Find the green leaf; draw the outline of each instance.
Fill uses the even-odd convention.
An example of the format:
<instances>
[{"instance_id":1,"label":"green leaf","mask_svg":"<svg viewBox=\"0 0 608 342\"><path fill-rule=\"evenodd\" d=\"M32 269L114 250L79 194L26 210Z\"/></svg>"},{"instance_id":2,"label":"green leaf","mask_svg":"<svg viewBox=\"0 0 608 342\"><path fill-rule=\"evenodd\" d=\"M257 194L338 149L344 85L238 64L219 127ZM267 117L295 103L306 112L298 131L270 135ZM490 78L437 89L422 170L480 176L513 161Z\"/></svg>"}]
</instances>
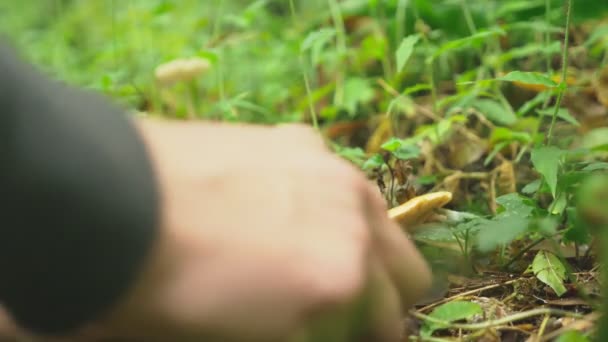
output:
<instances>
[{"instance_id":1,"label":"green leaf","mask_svg":"<svg viewBox=\"0 0 608 342\"><path fill-rule=\"evenodd\" d=\"M396 52L397 68L397 72L401 72L414 51L414 48L421 36L417 35L412 35L405 38L402 41Z\"/></svg>"},{"instance_id":2,"label":"green leaf","mask_svg":"<svg viewBox=\"0 0 608 342\"><path fill-rule=\"evenodd\" d=\"M591 172L601 170L607 170L608 168L608 162L594 162L596 163L592 163L584 167L582 170L583 171Z\"/></svg>"},{"instance_id":3,"label":"green leaf","mask_svg":"<svg viewBox=\"0 0 608 342\"><path fill-rule=\"evenodd\" d=\"M529 221L527 218L509 213L505 213L495 217L495 218L482 225L478 233L476 244L479 250L483 252L488 252L495 249L496 247L507 244L514 240L528 229Z\"/></svg>"},{"instance_id":4,"label":"green leaf","mask_svg":"<svg viewBox=\"0 0 608 342\"><path fill-rule=\"evenodd\" d=\"M540 73L532 72L512 71L506 75L498 78L498 80L514 82L518 82L528 84L532 84L543 85L551 88L556 87L558 84L548 77Z\"/></svg>"},{"instance_id":5,"label":"green leaf","mask_svg":"<svg viewBox=\"0 0 608 342\"><path fill-rule=\"evenodd\" d=\"M556 342L590 342L591 340L580 332L576 330L569 330L559 336L555 341Z\"/></svg>"},{"instance_id":6,"label":"green leaf","mask_svg":"<svg viewBox=\"0 0 608 342\"><path fill-rule=\"evenodd\" d=\"M537 171L542 174L551 191L554 198L556 196L558 176L558 171L561 158L564 153L563 151L553 146L541 147L533 149L531 153L531 159L534 166Z\"/></svg>"},{"instance_id":7,"label":"green leaf","mask_svg":"<svg viewBox=\"0 0 608 342\"><path fill-rule=\"evenodd\" d=\"M373 99L375 95L374 89L373 88L368 80L363 78L354 77L349 79L345 82L344 89L344 107L352 117L356 114L356 110L358 105L367 103Z\"/></svg>"},{"instance_id":8,"label":"green leaf","mask_svg":"<svg viewBox=\"0 0 608 342\"><path fill-rule=\"evenodd\" d=\"M557 113L557 117L561 118L561 119L578 127L580 124L577 119L572 116L567 108L559 108ZM543 116L547 116L552 117L554 113L554 109L547 109L543 110L539 110L536 112Z\"/></svg>"},{"instance_id":9,"label":"green leaf","mask_svg":"<svg viewBox=\"0 0 608 342\"><path fill-rule=\"evenodd\" d=\"M421 330L421 334L426 337L431 336L435 330L436 330L448 327L450 322L471 318L476 315L481 315L483 311L480 305L476 303L465 301L452 301L439 306L432 311L428 316L445 322L444 324L426 321L425 321Z\"/></svg>"},{"instance_id":10,"label":"green leaf","mask_svg":"<svg viewBox=\"0 0 608 342\"><path fill-rule=\"evenodd\" d=\"M506 125L511 125L517 121L517 118L513 112L512 112L501 103L497 101L490 99L477 99L470 104L477 109L486 117L491 121L497 124Z\"/></svg>"},{"instance_id":11,"label":"green leaf","mask_svg":"<svg viewBox=\"0 0 608 342\"><path fill-rule=\"evenodd\" d=\"M337 144L336 149L336 153L343 158L352 162L359 166L362 166L366 159L366 155L364 150L359 147L354 148L350 147L338 146Z\"/></svg>"},{"instance_id":12,"label":"green leaf","mask_svg":"<svg viewBox=\"0 0 608 342\"><path fill-rule=\"evenodd\" d=\"M317 65L320 60L320 56L324 46L330 42L336 34L336 30L332 28L323 28L309 33L302 43L300 50L302 52L311 51L313 65Z\"/></svg>"},{"instance_id":13,"label":"green leaf","mask_svg":"<svg viewBox=\"0 0 608 342\"><path fill-rule=\"evenodd\" d=\"M402 140L394 137L393 137L381 145L381 148L387 151L392 152L396 151L398 148L402 146Z\"/></svg>"},{"instance_id":14,"label":"green leaf","mask_svg":"<svg viewBox=\"0 0 608 342\"><path fill-rule=\"evenodd\" d=\"M363 163L362 168L364 170L370 170L377 169L383 166L384 164L384 160L381 154L375 154Z\"/></svg>"},{"instance_id":15,"label":"green leaf","mask_svg":"<svg viewBox=\"0 0 608 342\"><path fill-rule=\"evenodd\" d=\"M581 147L586 148L593 149L602 146L608 145L608 127L601 127L592 130L586 133L584 137L582 138Z\"/></svg>"},{"instance_id":16,"label":"green leaf","mask_svg":"<svg viewBox=\"0 0 608 342\"><path fill-rule=\"evenodd\" d=\"M499 28L493 28L489 30L484 30L477 32L477 33L467 37L451 41L443 45L435 51L433 55L427 59L428 63L446 52L456 50L470 46L474 43L481 41L486 38L500 35L504 35L507 33L505 31Z\"/></svg>"},{"instance_id":17,"label":"green leaf","mask_svg":"<svg viewBox=\"0 0 608 342\"><path fill-rule=\"evenodd\" d=\"M576 208L574 207L566 208L568 227L564 234L564 241L577 243L581 245L590 243L592 239L592 235L586 223L580 216Z\"/></svg>"},{"instance_id":18,"label":"green leaf","mask_svg":"<svg viewBox=\"0 0 608 342\"><path fill-rule=\"evenodd\" d=\"M404 160L408 160L417 158L420 156L421 152L420 148L416 145L402 145L398 148L392 153L397 159Z\"/></svg>"},{"instance_id":19,"label":"green leaf","mask_svg":"<svg viewBox=\"0 0 608 342\"><path fill-rule=\"evenodd\" d=\"M523 217L527 217L531 215L534 209L536 208L535 201L527 197L520 195L516 193L510 193L496 198L496 203L500 205L506 211Z\"/></svg>"},{"instance_id":20,"label":"green leaf","mask_svg":"<svg viewBox=\"0 0 608 342\"><path fill-rule=\"evenodd\" d=\"M563 283L566 278L566 268L559 259L554 254L541 249L535 257L532 263L532 269L535 275L538 279L552 288L556 293L560 297L567 291Z\"/></svg>"},{"instance_id":21,"label":"green leaf","mask_svg":"<svg viewBox=\"0 0 608 342\"><path fill-rule=\"evenodd\" d=\"M540 179L537 179L525 185L521 192L525 194L530 195L535 193L539 190L542 183Z\"/></svg>"},{"instance_id":22,"label":"green leaf","mask_svg":"<svg viewBox=\"0 0 608 342\"><path fill-rule=\"evenodd\" d=\"M490 138L490 143L508 142L512 142L516 141L522 143L528 143L532 141L532 137L529 133L525 132L517 132L505 127L496 127L492 132Z\"/></svg>"},{"instance_id":23,"label":"green leaf","mask_svg":"<svg viewBox=\"0 0 608 342\"><path fill-rule=\"evenodd\" d=\"M568 203L567 196L566 192L562 191L554 200L550 206L552 216L553 215L561 215L565 209Z\"/></svg>"},{"instance_id":24,"label":"green leaf","mask_svg":"<svg viewBox=\"0 0 608 342\"><path fill-rule=\"evenodd\" d=\"M516 114L520 117L524 115L537 106L541 105L542 104L551 96L550 92L546 91L545 91L538 93L535 97L524 103L517 112Z\"/></svg>"}]
</instances>

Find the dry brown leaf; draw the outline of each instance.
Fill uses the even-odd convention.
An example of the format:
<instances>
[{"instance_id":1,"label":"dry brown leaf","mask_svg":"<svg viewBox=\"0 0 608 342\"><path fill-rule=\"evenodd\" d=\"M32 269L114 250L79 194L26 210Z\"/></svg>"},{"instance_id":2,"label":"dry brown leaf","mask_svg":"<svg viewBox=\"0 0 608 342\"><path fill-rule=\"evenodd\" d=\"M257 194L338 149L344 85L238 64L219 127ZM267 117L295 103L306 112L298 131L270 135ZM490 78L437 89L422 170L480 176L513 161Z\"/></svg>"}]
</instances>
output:
<instances>
[{"instance_id":1,"label":"dry brown leaf","mask_svg":"<svg viewBox=\"0 0 608 342\"><path fill-rule=\"evenodd\" d=\"M368 140L366 147L366 152L371 153L375 153L379 152L382 144L392 136L394 135L391 121L389 116L383 116L380 120L380 122L377 127L371 135Z\"/></svg>"},{"instance_id":2,"label":"dry brown leaf","mask_svg":"<svg viewBox=\"0 0 608 342\"><path fill-rule=\"evenodd\" d=\"M502 195L516 192L516 183L515 170L513 164L509 161L505 160L494 170L497 174L496 185L496 189L499 196Z\"/></svg>"},{"instance_id":3,"label":"dry brown leaf","mask_svg":"<svg viewBox=\"0 0 608 342\"><path fill-rule=\"evenodd\" d=\"M594 86L598 100L606 107L608 107L608 65L606 65L599 73L597 77L594 82Z\"/></svg>"}]
</instances>

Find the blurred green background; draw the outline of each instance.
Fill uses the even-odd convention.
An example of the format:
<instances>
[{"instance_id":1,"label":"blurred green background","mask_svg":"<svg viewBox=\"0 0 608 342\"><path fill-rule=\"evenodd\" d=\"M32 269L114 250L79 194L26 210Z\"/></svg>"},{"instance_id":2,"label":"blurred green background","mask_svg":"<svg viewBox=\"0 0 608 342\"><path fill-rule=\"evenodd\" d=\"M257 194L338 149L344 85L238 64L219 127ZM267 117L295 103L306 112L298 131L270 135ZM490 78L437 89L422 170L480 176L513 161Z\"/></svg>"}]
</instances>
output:
<instances>
[{"instance_id":1,"label":"blurred green background","mask_svg":"<svg viewBox=\"0 0 608 342\"><path fill-rule=\"evenodd\" d=\"M132 108L149 109L157 94L154 85L154 68L161 63L174 59L198 56L213 60L213 69L199 80L200 115L231 120L268 122L301 120L307 107L304 73L308 76L317 100L331 92L319 78L318 66L331 75L341 74L345 78L346 96L333 110L329 104L323 114L330 119L345 108L352 112L353 105L369 98L373 88L360 79L384 75L395 85L394 52L402 38L420 29L416 22L424 22L429 30L430 46L460 37L471 36L471 24L478 30L503 25L512 25L511 35L521 43L542 41L542 31L551 23L563 27L563 0L480 0L466 1L471 18L463 16L461 0L331 0L262 0L254 1L232 0L100 0L90 1L68 0L0 0L0 29L25 57L52 75L71 83L100 90L122 101ZM608 9L608 1L577 0L574 10L575 21L603 17ZM413 61L405 74L398 75L398 80L413 84L424 81L423 65ZM437 77L447 77L477 66L480 61L474 60L471 65L455 65L443 60ZM316 62L302 62L302 46L306 40L313 41L311 50L318 54ZM352 29L341 42L335 14L344 21L346 30ZM372 23L361 28L356 18L372 19ZM319 31L315 38L310 33L334 26L338 32ZM336 49L329 48L332 35L338 36ZM369 66L375 60L382 60L382 67ZM422 62L426 52L420 49L418 62ZM547 5L551 6L550 18L545 14ZM339 6L332 12L332 2Z\"/></svg>"}]
</instances>

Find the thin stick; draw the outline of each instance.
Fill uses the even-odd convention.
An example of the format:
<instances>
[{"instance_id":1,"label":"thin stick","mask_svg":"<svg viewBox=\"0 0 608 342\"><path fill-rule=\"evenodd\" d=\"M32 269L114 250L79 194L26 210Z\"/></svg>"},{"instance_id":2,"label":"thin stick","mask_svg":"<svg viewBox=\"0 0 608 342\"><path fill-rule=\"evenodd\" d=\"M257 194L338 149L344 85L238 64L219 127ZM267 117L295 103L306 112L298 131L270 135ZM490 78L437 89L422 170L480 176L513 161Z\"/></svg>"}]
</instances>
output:
<instances>
[{"instance_id":1,"label":"thin stick","mask_svg":"<svg viewBox=\"0 0 608 342\"><path fill-rule=\"evenodd\" d=\"M424 312L429 310L437 306L456 299L459 298L464 297L478 293L484 291L512 284L521 281L521 277L517 279L515 279L500 283L494 284L489 285L471 290L457 294L453 296L449 297L428 305L424 307L417 310L419 312Z\"/></svg>"},{"instance_id":2,"label":"thin stick","mask_svg":"<svg viewBox=\"0 0 608 342\"><path fill-rule=\"evenodd\" d=\"M487 329L496 326L503 325L517 321L540 315L549 315L570 317L579 319L584 317L583 315L564 310L549 308L537 308L527 311L521 312L494 320L489 320L484 322L468 324L454 323L431 317L414 311L409 311L413 316L419 319L434 323L443 325L450 328L468 330L476 330Z\"/></svg>"}]
</instances>

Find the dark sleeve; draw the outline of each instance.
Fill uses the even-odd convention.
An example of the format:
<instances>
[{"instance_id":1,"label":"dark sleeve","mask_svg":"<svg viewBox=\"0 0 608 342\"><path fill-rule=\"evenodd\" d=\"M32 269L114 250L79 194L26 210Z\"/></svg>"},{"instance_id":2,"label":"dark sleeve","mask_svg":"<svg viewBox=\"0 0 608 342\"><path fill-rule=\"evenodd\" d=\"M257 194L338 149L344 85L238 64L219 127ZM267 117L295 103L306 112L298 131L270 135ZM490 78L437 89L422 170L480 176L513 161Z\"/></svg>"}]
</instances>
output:
<instances>
[{"instance_id":1,"label":"dark sleeve","mask_svg":"<svg viewBox=\"0 0 608 342\"><path fill-rule=\"evenodd\" d=\"M141 268L157 236L158 210L158 197L154 173L143 143L125 112L102 97L85 91L70 88L46 78L22 61L0 41L0 301L22 327L39 334L58 334L67 333L102 315L126 292Z\"/></svg>"}]
</instances>

